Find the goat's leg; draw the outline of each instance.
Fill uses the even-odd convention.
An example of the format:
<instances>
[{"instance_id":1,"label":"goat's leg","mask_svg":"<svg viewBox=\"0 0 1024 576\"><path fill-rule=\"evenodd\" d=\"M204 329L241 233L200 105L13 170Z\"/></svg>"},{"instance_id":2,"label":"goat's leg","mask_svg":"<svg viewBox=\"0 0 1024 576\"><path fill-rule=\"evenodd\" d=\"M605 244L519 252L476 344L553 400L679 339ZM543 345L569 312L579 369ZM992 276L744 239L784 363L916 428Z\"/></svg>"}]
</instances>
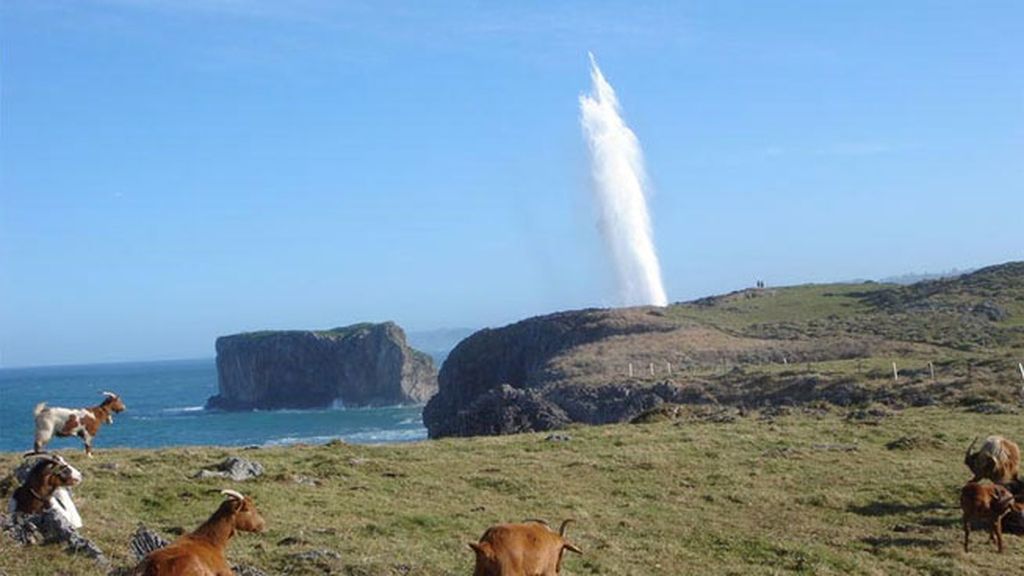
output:
<instances>
[{"instance_id":1,"label":"goat's leg","mask_svg":"<svg viewBox=\"0 0 1024 576\"><path fill-rule=\"evenodd\" d=\"M48 427L45 426L41 427L37 427L35 433L33 449L36 453L42 452L45 446L50 440L53 434L53 430L52 426Z\"/></svg>"},{"instance_id":2,"label":"goat's leg","mask_svg":"<svg viewBox=\"0 0 1024 576\"><path fill-rule=\"evenodd\" d=\"M970 525L969 520L965 517L963 518L964 540L964 552L967 554L969 545Z\"/></svg>"},{"instance_id":3,"label":"goat's leg","mask_svg":"<svg viewBox=\"0 0 1024 576\"><path fill-rule=\"evenodd\" d=\"M1001 514L997 516L993 524L994 531L996 536L998 550L1001 554L1003 551L1002 524L1003 518L1011 511L1008 509Z\"/></svg>"}]
</instances>

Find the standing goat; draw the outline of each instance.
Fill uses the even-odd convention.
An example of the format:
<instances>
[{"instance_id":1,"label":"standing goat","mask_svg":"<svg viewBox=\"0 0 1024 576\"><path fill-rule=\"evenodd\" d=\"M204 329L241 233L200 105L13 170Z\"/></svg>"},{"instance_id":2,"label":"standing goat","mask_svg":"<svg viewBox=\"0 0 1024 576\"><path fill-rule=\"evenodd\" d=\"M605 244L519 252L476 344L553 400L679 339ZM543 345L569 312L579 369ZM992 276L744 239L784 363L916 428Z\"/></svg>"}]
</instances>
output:
<instances>
[{"instance_id":1,"label":"standing goat","mask_svg":"<svg viewBox=\"0 0 1024 576\"><path fill-rule=\"evenodd\" d=\"M38 514L48 509L52 509L65 518L74 529L82 528L82 520L71 498L69 487L79 484L82 480L82 474L58 455L43 453L29 453L24 456L39 459L29 472L25 481L14 492L8 503L9 513Z\"/></svg>"},{"instance_id":2,"label":"standing goat","mask_svg":"<svg viewBox=\"0 0 1024 576\"><path fill-rule=\"evenodd\" d=\"M34 408L35 424L34 452L41 452L54 435L59 437L78 436L83 440L87 456L92 457L92 441L103 423L113 423L113 414L122 412L126 407L119 396L110 392L102 392L106 399L100 404L91 408L73 409L54 407L47 408L45 403L40 403Z\"/></svg>"},{"instance_id":3,"label":"standing goat","mask_svg":"<svg viewBox=\"0 0 1024 576\"><path fill-rule=\"evenodd\" d=\"M567 520L562 523L559 533L554 532L544 522L530 521L520 524L502 524L488 528L478 542L469 544L476 556L474 576L559 576L562 560L565 549L582 555L580 549L564 538L566 527L572 520Z\"/></svg>"},{"instance_id":4,"label":"standing goat","mask_svg":"<svg viewBox=\"0 0 1024 576\"><path fill-rule=\"evenodd\" d=\"M968 482L961 490L960 500L964 533L964 551L967 552L972 522L982 522L989 525L990 539L995 541L999 552L1003 552L1002 529L1002 521L1005 516L1014 510L1014 495L1006 488L998 484L982 484L975 482Z\"/></svg>"},{"instance_id":5,"label":"standing goat","mask_svg":"<svg viewBox=\"0 0 1024 576\"><path fill-rule=\"evenodd\" d=\"M1008 484L1016 482L1018 478L1020 459L1020 450L1017 444L1001 436L993 435L986 438L982 446L977 452L971 452L977 441L977 437L967 449L964 462L974 475L971 482L976 482L982 479L988 479L995 483L1002 484Z\"/></svg>"},{"instance_id":6,"label":"standing goat","mask_svg":"<svg viewBox=\"0 0 1024 576\"><path fill-rule=\"evenodd\" d=\"M236 531L261 532L265 529L265 522L251 499L233 490L224 490L220 492L228 497L205 523L194 531L184 535L167 547L149 553L138 566L134 574L138 576L230 576L234 574L224 555L225 548Z\"/></svg>"}]
</instances>

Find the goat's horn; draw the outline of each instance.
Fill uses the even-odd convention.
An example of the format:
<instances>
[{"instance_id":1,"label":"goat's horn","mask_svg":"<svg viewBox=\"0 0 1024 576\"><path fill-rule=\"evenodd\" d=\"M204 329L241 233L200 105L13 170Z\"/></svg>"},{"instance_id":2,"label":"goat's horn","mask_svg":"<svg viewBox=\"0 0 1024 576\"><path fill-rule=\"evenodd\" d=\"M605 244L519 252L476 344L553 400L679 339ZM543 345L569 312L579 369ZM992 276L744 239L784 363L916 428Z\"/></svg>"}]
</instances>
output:
<instances>
[{"instance_id":1,"label":"goat's horn","mask_svg":"<svg viewBox=\"0 0 1024 576\"><path fill-rule=\"evenodd\" d=\"M23 458L36 458L60 464L64 463L60 457L55 455L48 452L28 452L23 454Z\"/></svg>"},{"instance_id":2,"label":"goat's horn","mask_svg":"<svg viewBox=\"0 0 1024 576\"><path fill-rule=\"evenodd\" d=\"M226 489L222 489L220 493L233 499L240 500L244 500L245 497L240 493L234 490Z\"/></svg>"},{"instance_id":3,"label":"goat's horn","mask_svg":"<svg viewBox=\"0 0 1024 576\"><path fill-rule=\"evenodd\" d=\"M972 442L967 449L966 453L965 454L965 458L968 458L971 454L971 452L976 443L979 437L975 437L972 441Z\"/></svg>"},{"instance_id":4,"label":"goat's horn","mask_svg":"<svg viewBox=\"0 0 1024 576\"><path fill-rule=\"evenodd\" d=\"M116 398L119 396L118 395L112 392L106 391L101 391L101 394L110 397Z\"/></svg>"},{"instance_id":5,"label":"goat's horn","mask_svg":"<svg viewBox=\"0 0 1024 576\"><path fill-rule=\"evenodd\" d=\"M564 537L566 530L567 526L575 520L571 519L566 519L561 525L560 530L559 532L560 536Z\"/></svg>"}]
</instances>

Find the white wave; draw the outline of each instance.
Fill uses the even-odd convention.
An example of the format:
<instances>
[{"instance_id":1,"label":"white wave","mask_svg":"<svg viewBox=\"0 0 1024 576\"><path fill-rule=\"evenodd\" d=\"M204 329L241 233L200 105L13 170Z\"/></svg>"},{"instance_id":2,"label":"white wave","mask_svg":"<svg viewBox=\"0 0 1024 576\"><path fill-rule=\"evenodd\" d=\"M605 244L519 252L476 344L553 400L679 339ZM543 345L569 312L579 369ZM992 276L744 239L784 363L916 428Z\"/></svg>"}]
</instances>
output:
<instances>
[{"instance_id":1,"label":"white wave","mask_svg":"<svg viewBox=\"0 0 1024 576\"><path fill-rule=\"evenodd\" d=\"M285 446L300 444L323 444L336 440L359 444L384 444L408 442L423 440L427 438L427 429L414 429L410 430L371 430L346 434L331 435L289 436L268 440L263 443L264 447Z\"/></svg>"},{"instance_id":2,"label":"white wave","mask_svg":"<svg viewBox=\"0 0 1024 576\"><path fill-rule=\"evenodd\" d=\"M162 413L185 413L198 412L203 411L205 407L202 405L198 405L196 406L176 407L170 408L166 408L161 410Z\"/></svg>"},{"instance_id":3,"label":"white wave","mask_svg":"<svg viewBox=\"0 0 1024 576\"><path fill-rule=\"evenodd\" d=\"M288 436L275 439L271 439L264 442L263 446L269 447L276 446L285 446L299 444L323 444L334 440L343 439L343 436L337 435L317 435L315 436Z\"/></svg>"},{"instance_id":4,"label":"white wave","mask_svg":"<svg viewBox=\"0 0 1024 576\"><path fill-rule=\"evenodd\" d=\"M346 435L343 439L353 443L364 444L409 442L423 440L427 439L427 431L424 429L370 431L362 432Z\"/></svg>"}]
</instances>

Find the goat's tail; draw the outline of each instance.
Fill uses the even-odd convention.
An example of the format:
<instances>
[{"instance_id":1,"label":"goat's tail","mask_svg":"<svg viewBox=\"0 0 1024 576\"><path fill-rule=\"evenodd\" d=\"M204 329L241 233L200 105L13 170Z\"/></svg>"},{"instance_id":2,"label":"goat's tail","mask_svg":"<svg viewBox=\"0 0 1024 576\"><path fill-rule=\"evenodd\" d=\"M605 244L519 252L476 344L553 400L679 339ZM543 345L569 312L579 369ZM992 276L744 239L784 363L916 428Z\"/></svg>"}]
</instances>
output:
<instances>
[{"instance_id":1,"label":"goat's tail","mask_svg":"<svg viewBox=\"0 0 1024 576\"><path fill-rule=\"evenodd\" d=\"M39 402L35 407L33 413L35 417L38 417L42 412L45 408L46 404L45 402Z\"/></svg>"}]
</instances>

